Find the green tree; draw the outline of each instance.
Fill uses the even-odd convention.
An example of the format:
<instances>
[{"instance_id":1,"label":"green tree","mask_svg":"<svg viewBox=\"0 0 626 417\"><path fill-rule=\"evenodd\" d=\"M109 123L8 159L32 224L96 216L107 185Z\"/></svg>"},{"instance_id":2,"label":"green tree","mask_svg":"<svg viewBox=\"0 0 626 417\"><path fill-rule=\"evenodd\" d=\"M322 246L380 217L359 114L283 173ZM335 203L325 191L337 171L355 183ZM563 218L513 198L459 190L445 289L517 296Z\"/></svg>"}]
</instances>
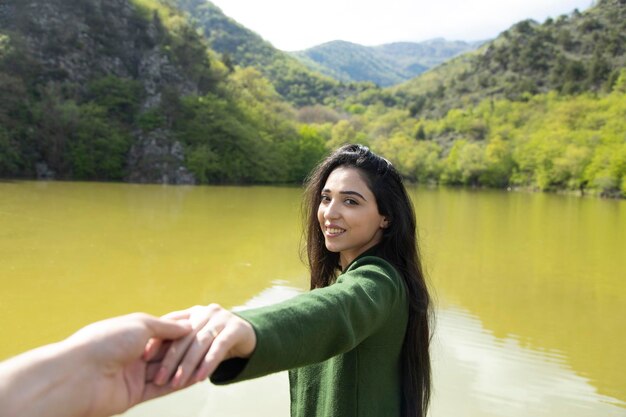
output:
<instances>
[{"instance_id":1,"label":"green tree","mask_svg":"<svg viewBox=\"0 0 626 417\"><path fill-rule=\"evenodd\" d=\"M327 143L326 147L332 150L337 148L345 144L358 142L358 134L357 130L354 125L347 120L341 120L333 126L331 133L331 139Z\"/></svg>"},{"instance_id":2,"label":"green tree","mask_svg":"<svg viewBox=\"0 0 626 417\"><path fill-rule=\"evenodd\" d=\"M195 176L198 182L203 183L208 183L212 180L219 177L221 173L220 171L219 156L212 150L208 144L201 144L194 147L189 147L186 156L186 164L188 168Z\"/></svg>"},{"instance_id":3,"label":"green tree","mask_svg":"<svg viewBox=\"0 0 626 417\"><path fill-rule=\"evenodd\" d=\"M514 162L512 157L510 144L505 141L498 135L490 139L485 149L485 170L480 176L480 184L492 187L504 187L509 185L510 180L514 167Z\"/></svg>"},{"instance_id":4,"label":"green tree","mask_svg":"<svg viewBox=\"0 0 626 417\"><path fill-rule=\"evenodd\" d=\"M87 104L79 107L79 118L74 129L68 140L68 155L71 177L77 179L100 180L106 179L121 180L125 177L126 156L130 148L132 139L128 134L118 129L106 118L107 110L94 104Z\"/></svg>"},{"instance_id":5,"label":"green tree","mask_svg":"<svg viewBox=\"0 0 626 417\"><path fill-rule=\"evenodd\" d=\"M143 88L139 82L135 80L121 78L111 75L96 79L90 82L87 87L87 91L86 100L94 103L100 106L106 110L107 115L126 123L132 123L139 109L143 93Z\"/></svg>"},{"instance_id":6,"label":"green tree","mask_svg":"<svg viewBox=\"0 0 626 417\"><path fill-rule=\"evenodd\" d=\"M443 172L441 178L444 183L456 185L469 185L476 186L480 184L479 180L485 169L484 152L483 148L480 144L461 139L455 142L444 162Z\"/></svg>"},{"instance_id":7,"label":"green tree","mask_svg":"<svg viewBox=\"0 0 626 417\"><path fill-rule=\"evenodd\" d=\"M294 169L291 175L294 181L301 182L320 161L327 152L325 145L326 141L321 131L314 126L306 125L300 126L298 145L296 149L297 157L295 160Z\"/></svg>"}]
</instances>

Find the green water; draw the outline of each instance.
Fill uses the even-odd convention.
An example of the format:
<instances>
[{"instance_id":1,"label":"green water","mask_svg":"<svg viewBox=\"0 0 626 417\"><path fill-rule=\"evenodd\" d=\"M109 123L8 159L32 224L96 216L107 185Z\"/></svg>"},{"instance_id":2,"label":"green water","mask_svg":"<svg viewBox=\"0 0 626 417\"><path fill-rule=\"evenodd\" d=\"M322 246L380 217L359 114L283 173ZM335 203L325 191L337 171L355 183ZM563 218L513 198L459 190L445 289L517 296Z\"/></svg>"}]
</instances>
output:
<instances>
[{"instance_id":1,"label":"green water","mask_svg":"<svg viewBox=\"0 0 626 417\"><path fill-rule=\"evenodd\" d=\"M431 416L626 416L626 325L626 202L551 195L419 188L411 190L419 223L423 255L437 303L437 331L433 346L435 394ZM272 302L306 289L308 273L299 258L301 189L273 187L176 187L141 185L86 183L0 182L0 327L3 331L0 358L65 337L80 326L102 318L138 310L159 314L197 304L218 302L228 307ZM135 417L178 416L288 416L288 389L284 373L269 378L218 389L205 382L185 392L141 406L126 414Z\"/></svg>"}]
</instances>

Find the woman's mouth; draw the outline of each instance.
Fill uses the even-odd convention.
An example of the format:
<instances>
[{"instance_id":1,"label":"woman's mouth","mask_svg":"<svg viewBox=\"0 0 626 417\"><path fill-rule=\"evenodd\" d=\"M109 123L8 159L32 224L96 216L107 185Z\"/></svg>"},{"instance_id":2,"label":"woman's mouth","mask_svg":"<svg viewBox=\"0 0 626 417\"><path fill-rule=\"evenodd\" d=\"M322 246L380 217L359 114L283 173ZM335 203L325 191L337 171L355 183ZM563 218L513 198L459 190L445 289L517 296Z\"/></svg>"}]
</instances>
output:
<instances>
[{"instance_id":1,"label":"woman's mouth","mask_svg":"<svg viewBox=\"0 0 626 417\"><path fill-rule=\"evenodd\" d=\"M346 230L341 228L335 227L325 227L326 235L330 237L334 237L343 234L345 231Z\"/></svg>"}]
</instances>

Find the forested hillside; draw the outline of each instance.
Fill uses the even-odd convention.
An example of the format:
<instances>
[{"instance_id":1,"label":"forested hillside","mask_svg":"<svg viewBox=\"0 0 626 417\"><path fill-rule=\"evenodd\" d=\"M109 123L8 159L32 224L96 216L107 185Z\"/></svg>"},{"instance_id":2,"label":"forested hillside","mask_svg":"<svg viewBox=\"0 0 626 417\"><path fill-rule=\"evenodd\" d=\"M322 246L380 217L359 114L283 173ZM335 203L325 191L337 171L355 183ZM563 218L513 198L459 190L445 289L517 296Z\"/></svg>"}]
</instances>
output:
<instances>
[{"instance_id":1,"label":"forested hillside","mask_svg":"<svg viewBox=\"0 0 626 417\"><path fill-rule=\"evenodd\" d=\"M395 162L404 176L421 183L498 187L521 187L548 191L573 190L580 192L595 192L607 196L626 195L626 70L623 70L611 93L599 96L589 93L572 96L564 96L554 92L536 95L524 101L494 100L487 99L475 106L449 111L444 118L418 120L399 110L363 116L359 123L365 126L373 146Z\"/></svg>"},{"instance_id":2,"label":"forested hillside","mask_svg":"<svg viewBox=\"0 0 626 417\"><path fill-rule=\"evenodd\" d=\"M406 104L414 114L440 116L451 108L476 104L486 98L506 98L518 101L526 96L555 90L566 95L588 91L609 91L619 75L619 69L626 65L626 15L624 11L625 0L599 0L597 5L581 13L577 10L570 14L548 19L542 25L529 19L518 23L473 54L467 54L452 60L422 76L397 87L392 91L407 98Z\"/></svg>"},{"instance_id":3,"label":"forested hillside","mask_svg":"<svg viewBox=\"0 0 626 417\"><path fill-rule=\"evenodd\" d=\"M292 53L299 60L313 70L317 71L342 81L371 81L380 86L391 86L408 80L460 54L477 48L482 42L447 41L443 39L434 39L418 43L404 42L386 44L373 47L368 47L343 41L333 41L306 50Z\"/></svg>"},{"instance_id":4,"label":"forested hillside","mask_svg":"<svg viewBox=\"0 0 626 417\"><path fill-rule=\"evenodd\" d=\"M6 0L0 10L0 175L7 177L63 178L182 183L205 182L299 182L324 150L323 143L300 133L291 108L281 100L271 84L253 69L234 70L218 60L208 48L206 42L178 11L157 0Z\"/></svg>"}]
</instances>

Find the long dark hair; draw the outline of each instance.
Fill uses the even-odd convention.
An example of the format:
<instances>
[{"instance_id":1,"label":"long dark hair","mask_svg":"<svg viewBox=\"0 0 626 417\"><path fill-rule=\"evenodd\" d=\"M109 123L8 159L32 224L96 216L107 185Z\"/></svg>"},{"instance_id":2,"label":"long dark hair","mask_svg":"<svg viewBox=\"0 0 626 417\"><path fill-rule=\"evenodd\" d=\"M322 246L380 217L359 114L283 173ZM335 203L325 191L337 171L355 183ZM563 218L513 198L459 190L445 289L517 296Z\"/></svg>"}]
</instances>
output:
<instances>
[{"instance_id":1,"label":"long dark hair","mask_svg":"<svg viewBox=\"0 0 626 417\"><path fill-rule=\"evenodd\" d=\"M376 198L379 214L387 217L389 223L377 248L377 254L392 264L403 277L408 292L409 302L409 318L402 350L402 417L425 417L429 405L431 389L431 371L429 349L431 337L429 322L431 315L431 303L420 260L416 231L416 221L413 206L404 186L400 175L390 162L370 151L367 147L360 145L345 145L334 152L318 165L307 179L304 202L306 251L311 274L311 289L328 286L334 282L339 271L339 253L330 252L326 248L323 234L318 221L317 212L321 199L321 192L331 172L339 167L351 167L359 170L364 180Z\"/></svg>"}]
</instances>

